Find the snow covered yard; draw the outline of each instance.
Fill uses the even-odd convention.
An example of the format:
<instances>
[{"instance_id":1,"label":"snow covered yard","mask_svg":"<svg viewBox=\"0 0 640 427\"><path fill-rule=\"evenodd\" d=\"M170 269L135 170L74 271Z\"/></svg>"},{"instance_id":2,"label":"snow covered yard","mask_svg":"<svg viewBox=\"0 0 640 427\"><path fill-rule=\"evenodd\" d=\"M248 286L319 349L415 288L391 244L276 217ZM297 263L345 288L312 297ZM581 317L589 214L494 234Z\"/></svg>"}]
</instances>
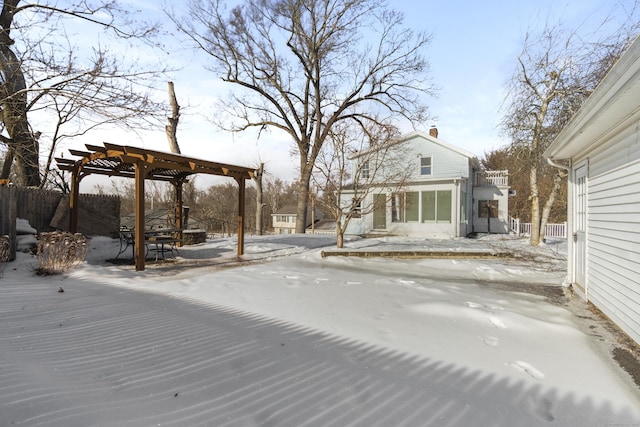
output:
<instances>
[{"instance_id":1,"label":"snow covered yard","mask_svg":"<svg viewBox=\"0 0 640 427\"><path fill-rule=\"evenodd\" d=\"M514 260L322 258L319 252L333 240L322 236L268 236L247 238L245 262L236 262L234 240L222 239L181 249L178 262L151 266L143 272L103 262L117 253L118 242L104 238L94 238L86 264L64 276L34 277L34 261L25 254L6 267L0 281L0 425L87 426L91 425L330 426L603 426L640 425L640 392L618 366L612 363L569 310L548 300L562 293L558 287L564 278L563 244L557 242L531 251L523 240L490 238L474 240L432 241L400 239L370 239L348 242L349 249L386 250L511 250L523 256Z\"/></svg>"}]
</instances>

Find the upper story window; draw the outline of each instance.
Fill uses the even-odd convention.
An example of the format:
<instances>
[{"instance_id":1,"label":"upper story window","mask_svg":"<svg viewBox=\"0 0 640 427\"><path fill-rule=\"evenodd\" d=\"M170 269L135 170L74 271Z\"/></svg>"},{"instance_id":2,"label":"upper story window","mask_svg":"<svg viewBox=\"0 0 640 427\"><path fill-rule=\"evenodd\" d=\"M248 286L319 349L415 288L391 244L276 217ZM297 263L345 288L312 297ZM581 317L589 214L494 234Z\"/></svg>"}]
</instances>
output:
<instances>
[{"instance_id":1,"label":"upper story window","mask_svg":"<svg viewBox=\"0 0 640 427\"><path fill-rule=\"evenodd\" d=\"M432 157L422 157L421 159L420 172L421 175L432 175Z\"/></svg>"},{"instance_id":2,"label":"upper story window","mask_svg":"<svg viewBox=\"0 0 640 427\"><path fill-rule=\"evenodd\" d=\"M368 161L364 161L366 162L363 162L361 172L361 177L364 179L368 179L370 176L369 162Z\"/></svg>"}]
</instances>

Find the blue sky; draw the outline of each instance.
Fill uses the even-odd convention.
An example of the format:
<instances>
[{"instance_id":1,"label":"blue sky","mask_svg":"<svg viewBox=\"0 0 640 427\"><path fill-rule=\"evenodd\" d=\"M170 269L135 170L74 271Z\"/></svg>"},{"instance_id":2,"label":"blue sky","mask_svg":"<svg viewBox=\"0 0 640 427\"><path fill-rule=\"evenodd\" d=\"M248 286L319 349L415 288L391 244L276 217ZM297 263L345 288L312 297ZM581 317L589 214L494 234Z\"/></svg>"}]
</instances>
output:
<instances>
[{"instance_id":1,"label":"blue sky","mask_svg":"<svg viewBox=\"0 0 640 427\"><path fill-rule=\"evenodd\" d=\"M406 25L431 33L433 38L425 54L431 64L431 75L435 86L439 87L439 96L428 100L432 121L424 124L424 130L433 124L437 125L441 139L482 157L487 152L508 142L499 135L499 125L505 84L514 71L525 33L541 29L547 21L555 25L560 19L565 26L589 26L601 21L613 8L611 0L575 0L566 2L554 0L505 0L478 2L465 0L433 1L403 0L389 3L406 14ZM232 86L222 85L218 78L202 68L207 56L179 49L172 57L184 68L172 77L179 101L183 108L178 138L183 154L223 162L252 166L264 160L268 172L284 180L294 180L298 174L293 166L298 162L289 155L291 144L286 135L275 132L265 133L257 142L257 135L251 132L233 135L217 132L206 118L216 114L214 108L216 96L223 96ZM117 131L111 132L105 141L135 145L158 150L169 150L163 128L140 139ZM157 4L141 0L129 0L144 10L148 7L158 9Z\"/></svg>"}]
</instances>

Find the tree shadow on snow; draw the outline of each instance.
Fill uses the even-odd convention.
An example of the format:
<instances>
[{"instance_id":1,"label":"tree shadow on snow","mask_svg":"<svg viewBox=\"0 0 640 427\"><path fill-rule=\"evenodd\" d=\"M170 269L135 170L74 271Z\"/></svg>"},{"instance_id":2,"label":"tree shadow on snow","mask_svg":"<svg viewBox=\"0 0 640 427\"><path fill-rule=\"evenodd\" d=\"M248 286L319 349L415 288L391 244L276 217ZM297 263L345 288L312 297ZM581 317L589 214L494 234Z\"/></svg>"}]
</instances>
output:
<instances>
[{"instance_id":1,"label":"tree shadow on snow","mask_svg":"<svg viewBox=\"0 0 640 427\"><path fill-rule=\"evenodd\" d=\"M3 422L30 425L153 425L272 426L513 426L559 425L592 426L640 423L635 413L615 410L609 403L580 398L525 381L517 382L442 361L421 358L223 307L88 283L66 285L64 294L52 293L53 285L45 282L3 286L0 339L3 344L0 366L0 410Z\"/></svg>"}]
</instances>

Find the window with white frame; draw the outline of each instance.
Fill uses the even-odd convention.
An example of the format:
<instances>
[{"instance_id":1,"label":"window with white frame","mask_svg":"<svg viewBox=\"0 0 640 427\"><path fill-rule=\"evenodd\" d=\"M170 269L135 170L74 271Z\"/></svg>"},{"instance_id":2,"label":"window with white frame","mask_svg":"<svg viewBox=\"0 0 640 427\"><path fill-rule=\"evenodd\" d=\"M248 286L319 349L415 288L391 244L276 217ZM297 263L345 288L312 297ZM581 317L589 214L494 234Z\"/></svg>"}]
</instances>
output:
<instances>
[{"instance_id":1,"label":"window with white frame","mask_svg":"<svg viewBox=\"0 0 640 427\"><path fill-rule=\"evenodd\" d=\"M432 157L422 157L421 159L420 170L420 174L423 175L432 175Z\"/></svg>"},{"instance_id":2,"label":"window with white frame","mask_svg":"<svg viewBox=\"0 0 640 427\"><path fill-rule=\"evenodd\" d=\"M419 222L419 193L417 192L399 192L393 193L391 200L392 222L400 223L415 222Z\"/></svg>"},{"instance_id":3,"label":"window with white frame","mask_svg":"<svg viewBox=\"0 0 640 427\"><path fill-rule=\"evenodd\" d=\"M452 190L440 190L436 191L422 191L422 222L451 223L452 219L451 203L452 201Z\"/></svg>"},{"instance_id":4,"label":"window with white frame","mask_svg":"<svg viewBox=\"0 0 640 427\"><path fill-rule=\"evenodd\" d=\"M419 222L419 192L416 191L412 192L405 192L405 199L406 215L405 217L407 222Z\"/></svg>"},{"instance_id":5,"label":"window with white frame","mask_svg":"<svg viewBox=\"0 0 640 427\"><path fill-rule=\"evenodd\" d=\"M391 204L392 212L392 222L401 222L399 223L405 222L405 196L404 192L397 192L392 194Z\"/></svg>"},{"instance_id":6,"label":"window with white frame","mask_svg":"<svg viewBox=\"0 0 640 427\"><path fill-rule=\"evenodd\" d=\"M361 173L361 177L364 179L369 179L370 177L370 172L369 163L370 162L366 161L362 163Z\"/></svg>"}]
</instances>

